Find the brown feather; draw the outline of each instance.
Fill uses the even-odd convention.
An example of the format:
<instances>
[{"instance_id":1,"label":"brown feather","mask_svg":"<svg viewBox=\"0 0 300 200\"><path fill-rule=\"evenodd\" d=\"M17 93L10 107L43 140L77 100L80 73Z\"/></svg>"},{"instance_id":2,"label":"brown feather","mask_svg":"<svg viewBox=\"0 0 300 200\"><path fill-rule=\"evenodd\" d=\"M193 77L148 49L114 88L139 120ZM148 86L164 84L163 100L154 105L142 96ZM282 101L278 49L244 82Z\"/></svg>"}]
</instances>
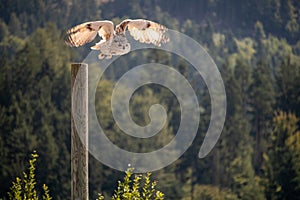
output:
<instances>
[{"instance_id":1,"label":"brown feather","mask_svg":"<svg viewBox=\"0 0 300 200\"><path fill-rule=\"evenodd\" d=\"M94 40L94 39L98 33L104 38L102 39L108 40L111 36L113 33L113 23L109 21L95 21L93 22L87 22L76 26L72 28L67 31L67 37L65 41L66 44L72 47L78 47L83 45Z\"/></svg>"}]
</instances>

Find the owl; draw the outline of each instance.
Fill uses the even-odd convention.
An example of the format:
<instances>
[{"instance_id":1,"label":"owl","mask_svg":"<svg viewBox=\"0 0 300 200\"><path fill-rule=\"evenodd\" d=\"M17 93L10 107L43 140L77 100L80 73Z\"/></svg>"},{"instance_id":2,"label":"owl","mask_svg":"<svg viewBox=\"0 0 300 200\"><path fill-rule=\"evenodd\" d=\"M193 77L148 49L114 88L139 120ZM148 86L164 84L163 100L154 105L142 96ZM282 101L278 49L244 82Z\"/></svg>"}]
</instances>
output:
<instances>
[{"instance_id":1,"label":"owl","mask_svg":"<svg viewBox=\"0 0 300 200\"><path fill-rule=\"evenodd\" d=\"M78 25L72 28L67 31L67 37L65 41L68 46L73 47L78 47L83 45L89 42L93 41L97 34L101 37L101 40L90 48L93 50L98 50L101 52L98 57L100 59L104 58L109 59L116 55L122 55L126 54L131 50L131 46L126 37L125 32L128 27L130 35L136 40L142 43L153 44L159 47L163 43L167 43L170 39L164 34L168 29L164 26L155 22L143 19L128 19L124 20L114 28L113 22L107 20L86 22Z\"/></svg>"}]
</instances>

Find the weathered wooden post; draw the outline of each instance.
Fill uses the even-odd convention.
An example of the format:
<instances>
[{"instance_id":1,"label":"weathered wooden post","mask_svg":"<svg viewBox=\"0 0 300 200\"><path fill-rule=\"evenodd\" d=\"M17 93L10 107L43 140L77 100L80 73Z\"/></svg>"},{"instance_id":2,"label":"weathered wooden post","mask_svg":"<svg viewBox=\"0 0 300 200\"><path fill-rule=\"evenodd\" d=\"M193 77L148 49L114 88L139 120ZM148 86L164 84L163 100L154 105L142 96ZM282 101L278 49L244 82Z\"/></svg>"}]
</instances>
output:
<instances>
[{"instance_id":1,"label":"weathered wooden post","mask_svg":"<svg viewBox=\"0 0 300 200\"><path fill-rule=\"evenodd\" d=\"M84 63L72 63L71 66L71 200L88 200L88 65ZM76 125L75 122L75 118L76 120Z\"/></svg>"}]
</instances>

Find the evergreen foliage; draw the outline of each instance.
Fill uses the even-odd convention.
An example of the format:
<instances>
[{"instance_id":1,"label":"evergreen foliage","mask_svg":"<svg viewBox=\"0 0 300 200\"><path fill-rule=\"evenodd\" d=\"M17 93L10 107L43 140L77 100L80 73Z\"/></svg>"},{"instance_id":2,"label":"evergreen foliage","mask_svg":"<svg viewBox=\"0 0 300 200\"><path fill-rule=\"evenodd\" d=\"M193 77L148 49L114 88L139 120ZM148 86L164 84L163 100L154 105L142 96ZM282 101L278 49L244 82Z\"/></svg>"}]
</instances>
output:
<instances>
[{"instance_id":1,"label":"evergreen foliage","mask_svg":"<svg viewBox=\"0 0 300 200\"><path fill-rule=\"evenodd\" d=\"M154 187L164 192L164 198L189 200L196 199L297 199L300 195L299 123L300 111L300 12L300 0L251 0L245 1L201 0L182 1L178 0L156 0L152 1L96 0L89 1L73 0L29 0L25 2L21 0L1 1L0 8L0 179L0 199L22 199L27 192L34 198L50 199L48 187L44 186L44 195L37 192L43 187L33 188L35 178L49 185L53 199L62 200L70 198L70 62L81 62L91 49L83 47L73 50L64 45L64 34L66 29L84 21L108 19L118 22L125 18L146 18L156 21L191 37L202 45L214 60L220 69L227 94L227 114L225 126L220 139L213 151L205 158L200 160L197 156L210 121L210 96L200 76L195 74L190 64L183 59L159 50L135 51L116 60L106 72L97 89L95 107L100 123L109 139L123 149L136 152L148 152L162 147L172 140L180 124L180 106L174 95L168 89L153 85L147 85L140 88L135 92L130 101L130 113L134 121L141 126L149 123L148 111L151 105L158 103L164 105L168 116L166 124L159 134L148 140L130 137L123 133L116 124L111 113L110 99L116 79L132 67L127 58L135 64L158 62L175 68L191 81L191 85L195 89L201 108L201 117L198 133L192 145L179 160L171 165L151 174L160 184ZM105 196L112 196L116 187L115 183L122 178L123 174L103 165L90 155L89 164L89 184L91 200L97 198L97 191L101 190ZM146 177L132 177L131 171L126 173L128 186L120 182L118 194L115 198L125 195L143 196L143 190L137 186L144 186ZM32 162L38 166L33 177L30 172L22 179L13 177L21 177L29 154L36 149L39 153L39 159ZM32 185L24 189L25 180ZM88 72L96 77L98 72ZM150 192L152 183L147 187ZM11 189L10 195L6 192Z\"/></svg>"},{"instance_id":2,"label":"evergreen foliage","mask_svg":"<svg viewBox=\"0 0 300 200\"><path fill-rule=\"evenodd\" d=\"M300 158L299 150L300 138L300 133L299 128L297 124L299 120L294 114L290 113L286 113L282 111L277 111L273 119L273 125L274 129L269 136L269 140L271 145L265 155L265 165L264 169L266 176L269 180L266 187L267 191L268 191L267 196L270 199L298 199L300 192L299 182L300 174L299 162Z\"/></svg>"}]
</instances>

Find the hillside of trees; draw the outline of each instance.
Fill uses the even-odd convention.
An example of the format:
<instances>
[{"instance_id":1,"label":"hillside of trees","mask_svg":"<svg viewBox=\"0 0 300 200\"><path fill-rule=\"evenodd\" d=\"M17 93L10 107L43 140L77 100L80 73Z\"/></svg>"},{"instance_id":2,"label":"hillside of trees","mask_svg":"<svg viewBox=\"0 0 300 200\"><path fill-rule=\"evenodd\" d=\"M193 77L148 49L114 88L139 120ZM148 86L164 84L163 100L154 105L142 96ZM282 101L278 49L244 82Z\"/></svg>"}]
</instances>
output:
<instances>
[{"instance_id":1,"label":"hillside of trees","mask_svg":"<svg viewBox=\"0 0 300 200\"><path fill-rule=\"evenodd\" d=\"M207 157L198 160L198 153L209 124L211 108L209 94L205 86L198 88L201 77L189 72L190 64L182 59L173 59L173 55L157 50L138 51L128 54L138 61L157 61L175 68L191 81L197 79L194 85L202 110L198 133L191 147L175 162L169 166L152 173L152 178L158 181L157 188L165 194L165 199L184 200L234 200L238 199L253 200L300 199L300 24L300 0L249 0L245 1L205 0L153 0L149 1L125 0L44 0L5 0L0 3L0 182L0 199L8 199L8 192L13 180L25 170L31 153L36 150L39 155L36 172L37 179L48 186L53 199L61 200L70 199L70 154L71 150L70 137L70 63L81 62L90 51L89 45L78 48L69 48L64 42L66 30L74 25L87 21L107 19L117 23L126 18L144 18L161 23L170 29L176 30L191 37L204 47L217 64L224 82L227 98L227 116L222 134L217 144ZM132 67L125 58L120 58L107 71L99 83L96 95L96 109L98 117L107 137L122 148L136 152L148 152L165 145L174 137L180 122L180 111L179 104L174 95L167 88L151 85L141 87L134 94L130 102L130 107L133 120L140 125L146 125L149 121L148 111L151 105L158 103L166 108L168 115L167 124L156 137L145 140L134 139L125 135L116 124L111 113L110 100L115 81L120 75ZM90 199L96 199L98 192L110 197L116 188L117 181L123 177L123 173L102 164L91 155L89 159L89 181Z\"/></svg>"}]
</instances>

